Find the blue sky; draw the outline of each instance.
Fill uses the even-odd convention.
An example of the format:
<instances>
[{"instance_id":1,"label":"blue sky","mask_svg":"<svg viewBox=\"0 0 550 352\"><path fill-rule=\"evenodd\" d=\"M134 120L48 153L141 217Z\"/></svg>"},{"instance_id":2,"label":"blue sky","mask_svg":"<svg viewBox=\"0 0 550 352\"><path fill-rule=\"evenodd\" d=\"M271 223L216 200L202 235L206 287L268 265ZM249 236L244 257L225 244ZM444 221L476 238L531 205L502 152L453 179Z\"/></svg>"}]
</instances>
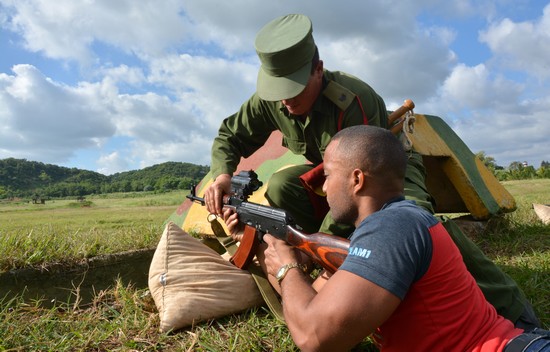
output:
<instances>
[{"instance_id":1,"label":"blue sky","mask_svg":"<svg viewBox=\"0 0 550 352\"><path fill-rule=\"evenodd\" d=\"M416 112L441 116L474 152L482 151L496 159L497 164L507 166L514 161L525 161L538 168L543 160L550 162L550 6L548 1L506 0L329 1L319 0L264 2L248 0L223 1L123 0L74 1L70 0L0 0L0 158L12 157L96 171L106 174L137 169L167 161L180 161L206 165L210 164L210 146L222 119L231 114L253 93L259 64L253 45L256 32L272 18L289 13L304 13L312 18L316 42L327 69L345 71L364 79L383 97L390 109L399 106L407 97L416 101Z\"/></svg>"}]
</instances>

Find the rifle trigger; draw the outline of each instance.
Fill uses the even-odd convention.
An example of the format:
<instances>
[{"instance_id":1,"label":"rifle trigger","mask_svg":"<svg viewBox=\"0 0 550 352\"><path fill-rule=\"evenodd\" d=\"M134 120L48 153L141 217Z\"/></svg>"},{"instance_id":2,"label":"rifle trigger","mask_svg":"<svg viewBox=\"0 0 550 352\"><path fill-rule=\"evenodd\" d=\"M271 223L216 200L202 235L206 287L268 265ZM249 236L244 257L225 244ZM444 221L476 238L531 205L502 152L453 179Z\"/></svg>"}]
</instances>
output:
<instances>
[{"instance_id":1,"label":"rifle trigger","mask_svg":"<svg viewBox=\"0 0 550 352\"><path fill-rule=\"evenodd\" d=\"M256 233L257 231L257 236L260 244L263 244L264 243L263 238L265 234L263 231L257 230Z\"/></svg>"}]
</instances>

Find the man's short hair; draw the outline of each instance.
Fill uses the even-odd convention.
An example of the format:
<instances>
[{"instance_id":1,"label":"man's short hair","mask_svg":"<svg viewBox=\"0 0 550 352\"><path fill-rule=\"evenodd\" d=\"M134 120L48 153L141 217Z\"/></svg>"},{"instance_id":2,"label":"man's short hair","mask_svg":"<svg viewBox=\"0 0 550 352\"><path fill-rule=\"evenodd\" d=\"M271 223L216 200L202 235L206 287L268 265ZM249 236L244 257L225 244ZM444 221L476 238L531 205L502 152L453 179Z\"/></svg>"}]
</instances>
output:
<instances>
[{"instance_id":1,"label":"man's short hair","mask_svg":"<svg viewBox=\"0 0 550 352\"><path fill-rule=\"evenodd\" d=\"M315 72L315 68L316 69L320 59L318 48L319 47L315 46L315 52L313 57L311 61L312 64L310 74L312 74Z\"/></svg>"},{"instance_id":2,"label":"man's short hair","mask_svg":"<svg viewBox=\"0 0 550 352\"><path fill-rule=\"evenodd\" d=\"M393 176L400 179L404 179L407 162L407 157L401 142L388 130L380 127L364 125L358 125L345 128L340 131L332 137L332 141L339 140L338 150L345 151L344 156L348 158L350 167L355 168L359 168L371 176L376 177L384 177Z\"/></svg>"}]
</instances>

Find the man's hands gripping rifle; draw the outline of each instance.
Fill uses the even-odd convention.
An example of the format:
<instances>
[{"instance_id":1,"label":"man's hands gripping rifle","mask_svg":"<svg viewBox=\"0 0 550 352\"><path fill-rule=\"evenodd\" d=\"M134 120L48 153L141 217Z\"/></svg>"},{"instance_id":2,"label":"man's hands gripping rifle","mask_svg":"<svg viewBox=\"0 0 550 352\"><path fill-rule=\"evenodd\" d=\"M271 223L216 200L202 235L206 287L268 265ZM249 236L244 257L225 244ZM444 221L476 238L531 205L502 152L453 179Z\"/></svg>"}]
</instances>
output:
<instances>
[{"instance_id":1,"label":"man's hands gripping rifle","mask_svg":"<svg viewBox=\"0 0 550 352\"><path fill-rule=\"evenodd\" d=\"M239 268L246 268L255 255L258 244L262 242L263 236L267 233L285 241L306 254L330 272L335 272L347 255L349 241L338 237L322 233L306 234L301 232L290 214L283 210L247 201L249 196L261 186L262 182L258 180L256 172L252 171L243 171L231 178L231 193L223 198L224 208L229 207L238 214L239 223L244 224L244 234L238 249L230 261ZM186 197L205 206L204 199L195 195L195 187L191 188L191 193Z\"/></svg>"}]
</instances>

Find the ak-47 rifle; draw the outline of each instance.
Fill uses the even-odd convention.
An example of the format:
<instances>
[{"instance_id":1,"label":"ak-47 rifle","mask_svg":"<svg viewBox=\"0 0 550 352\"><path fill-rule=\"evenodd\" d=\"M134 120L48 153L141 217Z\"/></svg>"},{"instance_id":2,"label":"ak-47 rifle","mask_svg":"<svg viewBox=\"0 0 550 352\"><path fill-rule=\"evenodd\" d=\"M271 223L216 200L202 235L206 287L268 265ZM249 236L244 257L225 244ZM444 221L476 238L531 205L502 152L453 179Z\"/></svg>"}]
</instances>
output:
<instances>
[{"instance_id":1,"label":"ak-47 rifle","mask_svg":"<svg viewBox=\"0 0 550 352\"><path fill-rule=\"evenodd\" d=\"M237 251L230 260L236 266L244 269L248 266L255 255L258 244L262 242L263 236L268 233L284 241L303 252L328 271L334 273L343 262L348 253L349 240L323 233L306 234L297 229L297 225L291 215L284 210L247 201L249 196L262 185L254 171L243 171L231 178L231 194L224 196L223 202L225 207L233 208L238 214L240 222L244 224L244 234ZM204 206L205 204L204 198L197 197L193 186L187 198Z\"/></svg>"}]
</instances>

